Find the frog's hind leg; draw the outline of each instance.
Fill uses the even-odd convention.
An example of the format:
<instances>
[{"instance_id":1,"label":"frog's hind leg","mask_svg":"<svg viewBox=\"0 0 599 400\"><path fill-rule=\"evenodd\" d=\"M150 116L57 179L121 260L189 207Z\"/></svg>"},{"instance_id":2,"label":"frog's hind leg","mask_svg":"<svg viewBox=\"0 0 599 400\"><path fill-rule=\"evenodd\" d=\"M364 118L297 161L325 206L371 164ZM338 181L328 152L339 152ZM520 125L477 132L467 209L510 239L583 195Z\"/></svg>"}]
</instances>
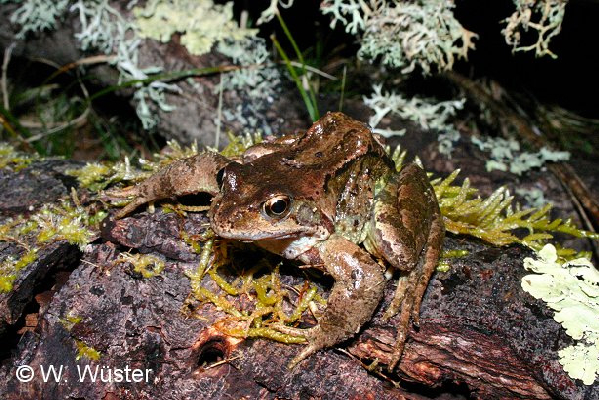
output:
<instances>
[{"instance_id":1,"label":"frog's hind leg","mask_svg":"<svg viewBox=\"0 0 599 400\"><path fill-rule=\"evenodd\" d=\"M342 341L351 337L359 331L361 326L371 318L383 296L385 280L382 269L379 264L374 261L371 256L357 245L337 235L333 235L322 244L319 251L327 272L333 277L335 281L325 309L317 326L309 329L300 329L282 326L277 326L276 330L296 336L305 336L309 344L288 364L289 368L293 368L296 364L322 348L333 346Z\"/></svg>"},{"instance_id":2,"label":"frog's hind leg","mask_svg":"<svg viewBox=\"0 0 599 400\"><path fill-rule=\"evenodd\" d=\"M230 161L224 157L215 152L205 152L192 157L174 161L144 181L135 186L114 190L107 191L105 197L110 200L115 198L120 199L133 197L130 203L116 213L115 218L119 219L129 214L141 205L154 201L197 193L208 193L213 195L219 192L219 186L216 175Z\"/></svg>"},{"instance_id":3,"label":"frog's hind leg","mask_svg":"<svg viewBox=\"0 0 599 400\"><path fill-rule=\"evenodd\" d=\"M440 255L444 233L444 228L442 223L440 214L434 214L428 239L425 249L425 254L420 259L415 268L407 274L400 277L394 299L385 314L386 319L392 317L391 312L396 312L394 308L401 305L398 327L392 356L388 366L389 372L394 370L402 355L410 324L410 318L414 325L419 326L419 317L421 304L429 282L437 266Z\"/></svg>"},{"instance_id":4,"label":"frog's hind leg","mask_svg":"<svg viewBox=\"0 0 599 400\"><path fill-rule=\"evenodd\" d=\"M418 324L421 299L437 264L443 237L443 227L438 205L432 188L424 171L415 164L409 164L402 169L400 173L390 177L386 185L375 197L371 241L370 245L383 257L401 273L393 300L386 310L384 318L389 319L399 312L398 331L389 370L393 370L401 356L410 326L410 318L416 324Z\"/></svg>"}]
</instances>

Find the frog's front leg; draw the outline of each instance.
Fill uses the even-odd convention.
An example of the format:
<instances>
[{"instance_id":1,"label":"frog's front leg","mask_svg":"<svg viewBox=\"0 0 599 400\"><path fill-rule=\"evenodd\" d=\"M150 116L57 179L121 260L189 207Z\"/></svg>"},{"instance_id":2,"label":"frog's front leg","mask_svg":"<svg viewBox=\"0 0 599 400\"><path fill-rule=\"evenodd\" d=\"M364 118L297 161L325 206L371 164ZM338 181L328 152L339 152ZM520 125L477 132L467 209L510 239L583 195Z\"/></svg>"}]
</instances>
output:
<instances>
[{"instance_id":1,"label":"frog's front leg","mask_svg":"<svg viewBox=\"0 0 599 400\"><path fill-rule=\"evenodd\" d=\"M141 205L152 201L198 193L207 193L215 196L219 191L219 185L217 181L217 175L220 170L231 161L215 152L205 152L194 156L180 160L174 161L144 181L135 186L123 189L107 191L105 195L109 198L125 198L134 197L128 204L115 215L116 219L124 217Z\"/></svg>"},{"instance_id":2,"label":"frog's front leg","mask_svg":"<svg viewBox=\"0 0 599 400\"><path fill-rule=\"evenodd\" d=\"M335 281L324 312L320 319L318 325L307 330L281 326L276 328L280 331L294 335L305 336L309 344L289 363L288 367L292 368L301 361L322 348L333 346L357 333L362 325L371 319L383 295L385 281L381 266L372 259L370 255L357 245L337 235L333 235L319 246L319 253L327 272L333 277Z\"/></svg>"}]
</instances>

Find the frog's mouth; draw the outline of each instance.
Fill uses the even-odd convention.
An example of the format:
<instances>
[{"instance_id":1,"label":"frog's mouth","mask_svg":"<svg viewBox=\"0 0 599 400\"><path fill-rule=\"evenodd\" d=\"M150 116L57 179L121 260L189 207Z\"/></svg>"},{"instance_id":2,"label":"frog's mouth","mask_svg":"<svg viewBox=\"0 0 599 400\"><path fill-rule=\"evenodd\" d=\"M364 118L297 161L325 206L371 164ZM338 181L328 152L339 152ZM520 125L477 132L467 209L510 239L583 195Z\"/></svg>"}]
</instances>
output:
<instances>
[{"instance_id":1,"label":"frog's mouth","mask_svg":"<svg viewBox=\"0 0 599 400\"><path fill-rule=\"evenodd\" d=\"M253 234L240 234L234 231L224 232L215 227L212 228L217 236L227 239L237 240L246 243L262 241L276 241L295 240L299 240L303 237L310 235L310 232L303 231L289 232L283 232L273 233L264 231Z\"/></svg>"}]
</instances>

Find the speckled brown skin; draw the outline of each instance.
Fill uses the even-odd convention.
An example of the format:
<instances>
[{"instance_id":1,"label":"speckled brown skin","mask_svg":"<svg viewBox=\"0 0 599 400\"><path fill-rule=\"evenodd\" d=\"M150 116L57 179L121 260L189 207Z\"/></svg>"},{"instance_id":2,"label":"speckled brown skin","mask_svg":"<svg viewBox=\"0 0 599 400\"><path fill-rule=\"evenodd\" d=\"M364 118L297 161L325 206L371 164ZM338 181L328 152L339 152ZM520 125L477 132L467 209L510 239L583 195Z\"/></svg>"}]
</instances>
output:
<instances>
[{"instance_id":1,"label":"speckled brown skin","mask_svg":"<svg viewBox=\"0 0 599 400\"><path fill-rule=\"evenodd\" d=\"M290 362L290 367L322 348L332 346L354 335L373 315L383 295L383 270L373 257L382 258L401 271L396 296L385 314L390 317L401 311L392 369L401 356L411 317L417 322L421 299L438 260L443 236L443 227L436 198L424 171L414 164L406 165L399 174L379 142L366 125L339 113L328 113L305 132L281 138L252 147L241 158L241 162L231 162L211 152L174 163L133 189L125 190L121 194L141 196L116 215L121 218L138 206L149 201L203 191L216 195L209 211L212 229L223 238L254 242L259 246L290 259L296 259L321 269L336 279L327 306L315 327L307 331L279 325L278 330L307 337L308 345ZM273 213L269 205L282 199L281 213ZM222 185L219 192L214 175L223 168Z\"/></svg>"}]
</instances>

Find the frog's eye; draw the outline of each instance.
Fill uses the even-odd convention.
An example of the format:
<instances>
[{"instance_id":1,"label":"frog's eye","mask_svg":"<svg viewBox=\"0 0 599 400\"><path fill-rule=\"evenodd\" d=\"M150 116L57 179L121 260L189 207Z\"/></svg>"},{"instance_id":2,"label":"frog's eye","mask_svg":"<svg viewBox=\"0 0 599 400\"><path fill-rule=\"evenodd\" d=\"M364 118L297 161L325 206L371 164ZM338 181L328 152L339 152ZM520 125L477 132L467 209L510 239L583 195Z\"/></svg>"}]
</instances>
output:
<instances>
[{"instance_id":1,"label":"frog's eye","mask_svg":"<svg viewBox=\"0 0 599 400\"><path fill-rule=\"evenodd\" d=\"M291 204L291 199L287 196L283 195L279 195L270 199L263 203L263 213L269 217L272 218L280 219L286 216L289 212Z\"/></svg>"}]
</instances>

